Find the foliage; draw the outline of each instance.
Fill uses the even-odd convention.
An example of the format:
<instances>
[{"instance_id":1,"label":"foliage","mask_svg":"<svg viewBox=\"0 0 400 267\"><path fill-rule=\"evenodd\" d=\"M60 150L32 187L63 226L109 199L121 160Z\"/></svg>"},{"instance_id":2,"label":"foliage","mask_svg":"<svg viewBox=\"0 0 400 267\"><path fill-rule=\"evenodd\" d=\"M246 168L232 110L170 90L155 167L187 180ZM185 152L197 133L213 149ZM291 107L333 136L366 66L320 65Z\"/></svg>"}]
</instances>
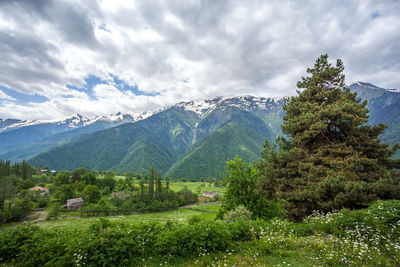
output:
<instances>
[{"instance_id":1,"label":"foliage","mask_svg":"<svg viewBox=\"0 0 400 267\"><path fill-rule=\"evenodd\" d=\"M32 174L35 169L24 161L21 163L14 163L12 166L9 160L4 161L0 159L0 223L19 220L27 215L33 205L31 198L27 190L36 184L32 180Z\"/></svg>"},{"instance_id":2,"label":"foliage","mask_svg":"<svg viewBox=\"0 0 400 267\"><path fill-rule=\"evenodd\" d=\"M188 218L187 222L190 226L191 225L201 222L201 217L197 215L192 215L192 216Z\"/></svg>"},{"instance_id":3,"label":"foliage","mask_svg":"<svg viewBox=\"0 0 400 267\"><path fill-rule=\"evenodd\" d=\"M95 185L87 185L83 191L82 193L85 201L86 202L89 204L93 203L97 203L100 199L100 192L99 188Z\"/></svg>"},{"instance_id":4,"label":"foliage","mask_svg":"<svg viewBox=\"0 0 400 267\"><path fill-rule=\"evenodd\" d=\"M328 55L322 55L316 62L313 68L306 70L311 76L305 77L297 84L299 88L298 96L290 98L282 108L287 112L283 119L282 131L289 139L279 138L276 145L272 147L266 142L262 160L259 165L262 175L260 190L265 196L271 199L287 199L287 208L291 217L298 220L315 210L322 210L327 211L344 207L351 208L363 208L370 202L379 198L384 199L400 198L400 189L399 172L395 169L400 166L400 161L391 159L397 147L389 149L387 144L381 144L378 138L386 126L382 124L374 126L367 125L368 115L367 103L357 99L356 93L351 93L349 88L345 87L342 61L337 60L335 67L328 63Z\"/></svg>"},{"instance_id":5,"label":"foliage","mask_svg":"<svg viewBox=\"0 0 400 267\"><path fill-rule=\"evenodd\" d=\"M252 212L245 208L244 206L240 205L233 210L228 211L224 216L224 221L228 222L232 222L240 218L247 220L250 220L252 217Z\"/></svg>"},{"instance_id":6,"label":"foliage","mask_svg":"<svg viewBox=\"0 0 400 267\"><path fill-rule=\"evenodd\" d=\"M240 220L230 223L215 221L202 221L191 224L174 223L156 224L151 222L130 224L101 219L91 225L88 230L67 227L51 228L41 228L33 226L21 226L14 229L10 228L0 231L0 260L6 264L32 266L50 265L55 266L88 265L92 266L105 265L110 266L143 265L168 265L179 266L182 261L191 261L181 264L200 266L221 264L254 266L263 265L267 262L276 265L290 262L292 265L332 266L353 265L358 266L398 266L400 262L399 242L400 234L400 201L379 201L362 211L344 210L334 214L314 216L299 224L279 219L267 221L262 220L250 221ZM338 233L333 233L322 225L335 225ZM379 228L370 227L376 222Z\"/></svg>"},{"instance_id":7,"label":"foliage","mask_svg":"<svg viewBox=\"0 0 400 267\"><path fill-rule=\"evenodd\" d=\"M224 217L225 212L232 210L241 205L250 211L253 217L256 218L270 219L276 217L284 217L284 210L280 207L279 203L266 199L256 191L257 187L257 179L259 176L259 170L255 167L248 164L236 155L235 159L227 162L226 171L228 175L226 178L227 186L225 194L224 203L219 215L220 218Z\"/></svg>"}]
</instances>

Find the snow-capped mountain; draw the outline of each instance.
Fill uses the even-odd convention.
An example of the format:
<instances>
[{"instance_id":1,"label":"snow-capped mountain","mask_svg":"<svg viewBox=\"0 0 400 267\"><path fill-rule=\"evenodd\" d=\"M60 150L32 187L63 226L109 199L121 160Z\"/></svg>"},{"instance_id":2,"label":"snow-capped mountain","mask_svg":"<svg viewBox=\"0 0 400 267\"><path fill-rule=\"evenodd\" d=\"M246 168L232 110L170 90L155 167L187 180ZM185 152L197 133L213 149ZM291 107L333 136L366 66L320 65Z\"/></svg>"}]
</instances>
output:
<instances>
[{"instance_id":1,"label":"snow-capped mountain","mask_svg":"<svg viewBox=\"0 0 400 267\"><path fill-rule=\"evenodd\" d=\"M0 155L8 152L22 149L23 147L30 146L29 149L32 150L31 145L46 141L45 148L48 148L60 142L78 135L85 134L95 131L104 129L119 125L120 124L142 120L152 115L152 112L146 112L142 113L118 113L114 115L106 116L99 116L89 117L76 114L70 117L58 120L26 120L0 119ZM48 138L54 138L51 140Z\"/></svg>"},{"instance_id":2,"label":"snow-capped mountain","mask_svg":"<svg viewBox=\"0 0 400 267\"><path fill-rule=\"evenodd\" d=\"M358 96L363 99L369 100L373 98L382 96L385 93L399 93L400 89L387 89L376 86L370 83L362 82L354 82L349 85L349 87L352 91L356 91Z\"/></svg>"},{"instance_id":3,"label":"snow-capped mountain","mask_svg":"<svg viewBox=\"0 0 400 267\"><path fill-rule=\"evenodd\" d=\"M194 100L186 102L181 102L172 106L178 108L183 108L184 110L193 112L197 114L201 117L203 117L211 112L216 109L224 108L229 107L234 107L248 111L252 111L261 110L267 111L275 109L279 107L282 103L282 98L269 98L257 97L246 95L247 96L229 97L217 97L213 99L209 100ZM167 107L166 109L171 108Z\"/></svg>"},{"instance_id":4,"label":"snow-capped mountain","mask_svg":"<svg viewBox=\"0 0 400 267\"><path fill-rule=\"evenodd\" d=\"M0 133L3 132L10 131L18 129L25 127L29 127L39 125L51 125L64 126L71 129L87 126L96 122L102 121L107 122L111 122L116 124L120 123L133 122L144 119L154 114L153 112L133 113L134 112L123 113L119 112L119 113L108 116L97 116L91 117L83 116L79 114L75 114L70 117L65 118L56 120L28 120L6 119L0 119Z\"/></svg>"},{"instance_id":5,"label":"snow-capped mountain","mask_svg":"<svg viewBox=\"0 0 400 267\"><path fill-rule=\"evenodd\" d=\"M26 127L41 125L54 125L66 128L65 130L83 127L101 121L106 122L110 122L115 125L123 123L140 121L171 107L182 108L187 111L192 111L202 117L216 109L227 107L235 107L249 111L262 110L266 111L271 110L282 104L282 98L269 98L257 97L246 95L247 96L229 97L219 97L209 100L203 100L199 99L186 102L181 102L174 105L163 108L154 112L149 111L141 113L128 112L124 113L119 112L108 116L95 116L91 117L83 116L79 114L75 114L70 117L57 120L32 120L0 119L0 133L15 130Z\"/></svg>"}]
</instances>

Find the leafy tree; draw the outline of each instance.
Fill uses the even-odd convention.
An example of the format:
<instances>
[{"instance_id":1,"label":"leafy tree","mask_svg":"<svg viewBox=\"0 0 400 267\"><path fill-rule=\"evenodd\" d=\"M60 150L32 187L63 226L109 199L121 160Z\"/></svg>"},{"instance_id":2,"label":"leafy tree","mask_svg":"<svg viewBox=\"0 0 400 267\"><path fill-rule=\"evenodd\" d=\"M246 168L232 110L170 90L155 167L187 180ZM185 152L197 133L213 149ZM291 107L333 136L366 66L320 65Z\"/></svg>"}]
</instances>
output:
<instances>
[{"instance_id":1,"label":"leafy tree","mask_svg":"<svg viewBox=\"0 0 400 267\"><path fill-rule=\"evenodd\" d=\"M195 203L197 200L197 195L195 195L191 190L190 191L186 185L185 185L183 189L181 189L178 193L181 197L184 202L183 204L191 203Z\"/></svg>"},{"instance_id":2,"label":"leafy tree","mask_svg":"<svg viewBox=\"0 0 400 267\"><path fill-rule=\"evenodd\" d=\"M82 178L80 173L78 171L77 173L75 169L74 172L73 171L71 179L72 183L79 182L80 182Z\"/></svg>"},{"instance_id":3,"label":"leafy tree","mask_svg":"<svg viewBox=\"0 0 400 267\"><path fill-rule=\"evenodd\" d=\"M113 176L107 175L102 179L101 179L99 183L101 184L100 188L108 187L111 192L113 191L116 184L116 181Z\"/></svg>"},{"instance_id":4,"label":"leafy tree","mask_svg":"<svg viewBox=\"0 0 400 267\"><path fill-rule=\"evenodd\" d=\"M16 189L17 191L18 192L22 190L26 190L34 186L36 184L30 180L26 179L27 180L21 180L19 181Z\"/></svg>"},{"instance_id":5,"label":"leafy tree","mask_svg":"<svg viewBox=\"0 0 400 267\"><path fill-rule=\"evenodd\" d=\"M69 184L63 184L62 186L61 184L60 191L61 191L60 200L61 203L65 203L68 199L70 199L74 198L74 190L73 185Z\"/></svg>"},{"instance_id":6,"label":"leafy tree","mask_svg":"<svg viewBox=\"0 0 400 267\"><path fill-rule=\"evenodd\" d=\"M87 185L83 191L82 193L86 202L89 204L93 203L97 203L100 199L100 191L97 185Z\"/></svg>"},{"instance_id":7,"label":"leafy tree","mask_svg":"<svg viewBox=\"0 0 400 267\"><path fill-rule=\"evenodd\" d=\"M83 182L84 180L87 185L96 185L97 183L96 176L94 172L87 172L82 176Z\"/></svg>"},{"instance_id":8,"label":"leafy tree","mask_svg":"<svg viewBox=\"0 0 400 267\"><path fill-rule=\"evenodd\" d=\"M64 172L59 172L61 173L58 173L54 179L54 183L57 187L58 186L65 184L69 184L70 182L70 177L68 173Z\"/></svg>"},{"instance_id":9,"label":"leafy tree","mask_svg":"<svg viewBox=\"0 0 400 267\"><path fill-rule=\"evenodd\" d=\"M367 102L357 99L357 94L351 92L345 85L344 67L341 60L337 60L335 67L329 63L327 55L322 55L317 60L313 68L307 69L308 77L304 77L297 83L298 89L298 95L287 100L283 108L287 112L283 119L282 131L288 139L280 137L276 145L272 147L266 141L260 168L262 173L261 190L267 197L286 199L289 213L293 219L299 219L315 210L326 210L339 209L343 207L352 208L359 208L364 207L370 202L379 198L387 199L400 198L399 172L395 169L400 167L400 161L391 159L398 145L390 149L387 144L382 144L378 136L383 133L386 126L382 124L374 126L366 125L368 118Z\"/></svg>"},{"instance_id":10,"label":"leafy tree","mask_svg":"<svg viewBox=\"0 0 400 267\"><path fill-rule=\"evenodd\" d=\"M22 197L24 198L19 198L15 200L15 202L12 206L10 210L11 221L12 220L17 220L25 216L29 213L32 206L32 202L30 201L29 197Z\"/></svg>"},{"instance_id":11,"label":"leafy tree","mask_svg":"<svg viewBox=\"0 0 400 267\"><path fill-rule=\"evenodd\" d=\"M239 156L236 156L234 160L228 161L226 169L227 174L226 181L227 185L225 195L225 201L218 215L219 218L222 218L226 212L233 210L239 206L243 206L251 212L254 218L261 217L259 218L269 219L275 217L282 217L284 213L279 204L265 198L256 191L257 185L256 181L260 174L257 168L244 162Z\"/></svg>"},{"instance_id":12,"label":"leafy tree","mask_svg":"<svg viewBox=\"0 0 400 267\"><path fill-rule=\"evenodd\" d=\"M89 171L84 167L79 167L81 168L76 168L73 172L73 174L78 174L76 175L82 176Z\"/></svg>"}]
</instances>

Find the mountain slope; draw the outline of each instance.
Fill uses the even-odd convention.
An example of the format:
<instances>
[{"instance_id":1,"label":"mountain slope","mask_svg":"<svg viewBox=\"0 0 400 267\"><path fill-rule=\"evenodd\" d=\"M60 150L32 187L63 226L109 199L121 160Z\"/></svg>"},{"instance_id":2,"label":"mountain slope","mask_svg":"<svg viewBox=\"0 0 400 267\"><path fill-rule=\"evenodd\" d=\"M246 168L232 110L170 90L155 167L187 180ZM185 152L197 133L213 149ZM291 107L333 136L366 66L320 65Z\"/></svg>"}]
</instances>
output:
<instances>
[{"instance_id":1,"label":"mountain slope","mask_svg":"<svg viewBox=\"0 0 400 267\"><path fill-rule=\"evenodd\" d=\"M399 90L381 88L369 83L358 82L349 86L352 91L357 92L357 95L361 98L368 101L367 106L370 111L370 118L368 124L375 125L381 123L385 123L388 127L380 138L386 143L392 145L396 143L400 143L400 94Z\"/></svg>"},{"instance_id":2,"label":"mountain slope","mask_svg":"<svg viewBox=\"0 0 400 267\"><path fill-rule=\"evenodd\" d=\"M232 159L237 155L248 161L253 161L259 158L263 143L266 137L271 140L274 136L275 132L258 117L250 112L234 109L230 114L230 120L221 127L207 136L201 141L188 153L178 161L174 165L165 175L178 178L185 177L189 178L210 177L223 177L225 164L227 160Z\"/></svg>"}]
</instances>

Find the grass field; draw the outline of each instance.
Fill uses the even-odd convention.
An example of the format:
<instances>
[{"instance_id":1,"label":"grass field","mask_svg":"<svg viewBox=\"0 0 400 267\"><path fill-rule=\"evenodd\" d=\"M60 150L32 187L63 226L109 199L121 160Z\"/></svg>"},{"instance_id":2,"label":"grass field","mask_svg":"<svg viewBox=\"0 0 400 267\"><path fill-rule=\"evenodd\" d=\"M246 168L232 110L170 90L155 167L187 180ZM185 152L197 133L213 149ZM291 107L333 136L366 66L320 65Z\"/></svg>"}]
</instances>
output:
<instances>
[{"instance_id":1,"label":"grass field","mask_svg":"<svg viewBox=\"0 0 400 267\"><path fill-rule=\"evenodd\" d=\"M200 188L200 194L201 196L201 192L206 191L219 191L222 196L226 189L225 187L217 187L207 182L191 182L173 181L175 182L170 182L169 186L171 190L177 192L181 190L187 185L188 189L197 194ZM134 186L139 187L140 180L134 180ZM165 185L165 181L163 181L164 186Z\"/></svg>"},{"instance_id":2,"label":"grass field","mask_svg":"<svg viewBox=\"0 0 400 267\"><path fill-rule=\"evenodd\" d=\"M224 187L216 187L212 184L210 185L209 183L205 182L173 182L170 184L170 188L175 191L178 191L182 189L186 186L188 187L188 189L197 194L198 188L200 188L201 192L205 190L210 192L211 191L217 191L222 193L223 194L225 192L226 188Z\"/></svg>"},{"instance_id":3,"label":"grass field","mask_svg":"<svg viewBox=\"0 0 400 267\"><path fill-rule=\"evenodd\" d=\"M111 216L104 217L112 221L116 221L129 223L140 222L162 222L173 221L186 222L190 217L195 215L199 217L204 220L214 220L216 216L216 211L219 209L220 205L195 206L196 208L209 211L215 211L215 213L203 212L195 210L187 209L181 209L159 212L149 213L145 213L129 215ZM75 216L77 217L68 217L62 218L55 220L45 221L36 223L34 224L40 227L47 228L62 227L77 228L81 229L89 227L89 225L103 217L81 217Z\"/></svg>"}]
</instances>

